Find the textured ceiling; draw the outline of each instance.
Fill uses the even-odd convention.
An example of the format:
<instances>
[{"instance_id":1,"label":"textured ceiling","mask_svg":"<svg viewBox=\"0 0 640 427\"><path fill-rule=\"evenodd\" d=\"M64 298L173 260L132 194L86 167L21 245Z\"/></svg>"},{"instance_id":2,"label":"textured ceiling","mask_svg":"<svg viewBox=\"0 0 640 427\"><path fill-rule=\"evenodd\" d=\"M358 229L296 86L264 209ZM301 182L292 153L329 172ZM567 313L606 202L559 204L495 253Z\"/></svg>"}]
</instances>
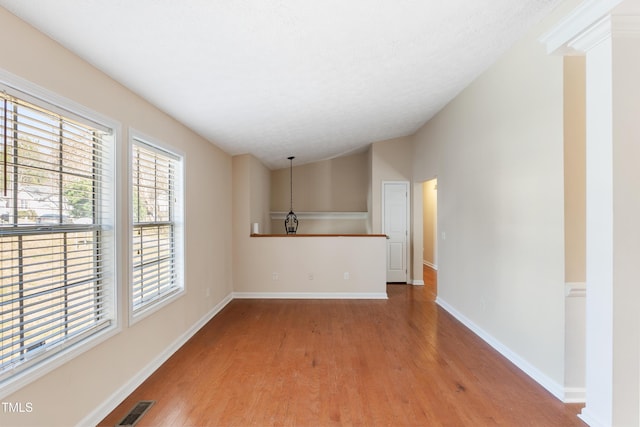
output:
<instances>
[{"instance_id":1,"label":"textured ceiling","mask_svg":"<svg viewBox=\"0 0 640 427\"><path fill-rule=\"evenodd\" d=\"M0 0L1 5L231 154L252 153L271 168L286 167L288 155L295 155L298 164L329 158L356 151L373 142L412 134L492 63L532 25L557 4L559 0L250 0L221 1L203 0Z\"/></svg>"}]
</instances>

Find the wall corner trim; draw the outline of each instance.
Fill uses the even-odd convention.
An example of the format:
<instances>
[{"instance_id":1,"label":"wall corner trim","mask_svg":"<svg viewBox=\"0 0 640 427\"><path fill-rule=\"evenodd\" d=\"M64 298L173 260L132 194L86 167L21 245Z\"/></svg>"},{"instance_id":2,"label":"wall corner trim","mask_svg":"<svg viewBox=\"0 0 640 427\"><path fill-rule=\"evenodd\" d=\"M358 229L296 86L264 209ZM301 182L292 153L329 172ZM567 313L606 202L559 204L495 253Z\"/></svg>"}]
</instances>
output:
<instances>
[{"instance_id":1,"label":"wall corner trim","mask_svg":"<svg viewBox=\"0 0 640 427\"><path fill-rule=\"evenodd\" d=\"M77 426L97 425L105 417L110 414L113 410L154 372L188 341L192 337L210 320L233 300L231 292L190 328L167 347L163 352L159 354L141 370L126 383L117 390L105 401L78 423Z\"/></svg>"},{"instance_id":2,"label":"wall corner trim","mask_svg":"<svg viewBox=\"0 0 640 427\"><path fill-rule=\"evenodd\" d=\"M565 397L565 391L563 386L552 379L535 367L484 330L456 309L441 298L437 296L436 301L438 305L449 313L511 362L517 367L530 377L537 382L559 400L563 401Z\"/></svg>"}]
</instances>

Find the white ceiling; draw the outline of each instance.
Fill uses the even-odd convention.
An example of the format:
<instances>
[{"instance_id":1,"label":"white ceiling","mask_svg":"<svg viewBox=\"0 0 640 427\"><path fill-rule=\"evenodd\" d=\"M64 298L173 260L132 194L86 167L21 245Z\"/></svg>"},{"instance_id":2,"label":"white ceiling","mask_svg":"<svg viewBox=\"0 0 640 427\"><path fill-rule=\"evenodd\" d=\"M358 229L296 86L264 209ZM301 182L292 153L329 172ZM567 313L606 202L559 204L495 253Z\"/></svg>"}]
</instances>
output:
<instances>
[{"instance_id":1,"label":"white ceiling","mask_svg":"<svg viewBox=\"0 0 640 427\"><path fill-rule=\"evenodd\" d=\"M335 157L362 149L373 142L412 134L493 62L560 0L219 0L0 0L3 6L231 154L252 153L271 168L288 167L287 157L294 154L298 164Z\"/></svg>"}]
</instances>

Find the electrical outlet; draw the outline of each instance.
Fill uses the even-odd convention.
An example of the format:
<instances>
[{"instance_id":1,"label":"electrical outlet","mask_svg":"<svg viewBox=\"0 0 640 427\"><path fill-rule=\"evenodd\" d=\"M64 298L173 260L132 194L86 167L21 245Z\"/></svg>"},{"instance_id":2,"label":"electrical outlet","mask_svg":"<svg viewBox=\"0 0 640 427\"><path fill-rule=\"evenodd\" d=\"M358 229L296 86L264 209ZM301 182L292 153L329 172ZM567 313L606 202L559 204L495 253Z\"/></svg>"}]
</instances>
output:
<instances>
[{"instance_id":1,"label":"electrical outlet","mask_svg":"<svg viewBox=\"0 0 640 427\"><path fill-rule=\"evenodd\" d=\"M208 297L206 298L210 297L210 289L208 286L205 290L205 297Z\"/></svg>"},{"instance_id":2,"label":"electrical outlet","mask_svg":"<svg viewBox=\"0 0 640 427\"><path fill-rule=\"evenodd\" d=\"M274 273L276 272L272 273L272 280L275 281L279 280L279 276L278 273Z\"/></svg>"},{"instance_id":3,"label":"electrical outlet","mask_svg":"<svg viewBox=\"0 0 640 427\"><path fill-rule=\"evenodd\" d=\"M308 274L308 278L310 281L314 280L314 275L311 273Z\"/></svg>"},{"instance_id":4,"label":"electrical outlet","mask_svg":"<svg viewBox=\"0 0 640 427\"><path fill-rule=\"evenodd\" d=\"M349 280L350 278L350 273L348 272L344 272L343 277L344 280Z\"/></svg>"}]
</instances>

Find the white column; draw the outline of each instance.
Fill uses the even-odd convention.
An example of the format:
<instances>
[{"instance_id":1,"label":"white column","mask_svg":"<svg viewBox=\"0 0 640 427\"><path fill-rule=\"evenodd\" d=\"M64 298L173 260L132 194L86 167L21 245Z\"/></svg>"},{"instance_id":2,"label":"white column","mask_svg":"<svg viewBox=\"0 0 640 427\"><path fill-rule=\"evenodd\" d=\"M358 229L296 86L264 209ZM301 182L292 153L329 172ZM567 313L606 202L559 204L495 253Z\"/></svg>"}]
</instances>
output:
<instances>
[{"instance_id":1,"label":"white column","mask_svg":"<svg viewBox=\"0 0 640 427\"><path fill-rule=\"evenodd\" d=\"M640 134L640 0L604 1L587 1L547 36L545 41L550 50L586 54L587 140L587 202L586 206L587 226L586 370L586 405L580 417L591 426L640 426ZM611 10L602 10L603 3L609 3Z\"/></svg>"},{"instance_id":2,"label":"white column","mask_svg":"<svg viewBox=\"0 0 640 427\"><path fill-rule=\"evenodd\" d=\"M598 45L589 50L587 54L587 91L586 194L586 241L586 267L587 287L586 310L586 376L587 404L582 413L582 418L592 426L612 426L613 402L613 188L613 160L611 80L611 39L607 38Z\"/></svg>"},{"instance_id":3,"label":"white column","mask_svg":"<svg viewBox=\"0 0 640 427\"><path fill-rule=\"evenodd\" d=\"M640 426L640 15L630 19L614 16L611 50L612 88L612 112L613 185L612 189L613 203L613 268L612 272L613 304L613 426Z\"/></svg>"}]
</instances>

